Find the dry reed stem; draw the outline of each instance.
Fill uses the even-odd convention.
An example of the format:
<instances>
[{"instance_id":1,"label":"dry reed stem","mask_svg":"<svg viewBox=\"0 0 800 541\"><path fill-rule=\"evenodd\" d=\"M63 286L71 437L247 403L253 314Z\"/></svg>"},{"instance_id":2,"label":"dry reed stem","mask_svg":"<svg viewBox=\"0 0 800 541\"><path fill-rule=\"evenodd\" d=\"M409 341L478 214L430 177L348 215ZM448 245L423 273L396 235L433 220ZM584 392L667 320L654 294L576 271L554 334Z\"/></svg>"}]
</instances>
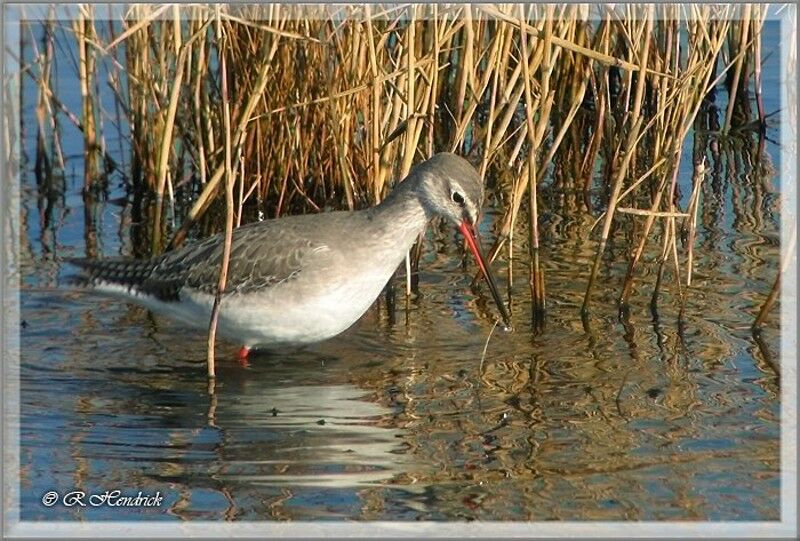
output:
<instances>
[{"instance_id":1,"label":"dry reed stem","mask_svg":"<svg viewBox=\"0 0 800 541\"><path fill-rule=\"evenodd\" d=\"M758 36L754 41L753 50L754 74L754 88L758 113L760 131L763 133L766 129L766 116L764 108L762 90L762 74L761 41L760 37L765 20L766 7L763 14L759 5L754 5L753 8L755 14L753 22L754 30L754 34Z\"/></svg>"},{"instance_id":2,"label":"dry reed stem","mask_svg":"<svg viewBox=\"0 0 800 541\"><path fill-rule=\"evenodd\" d=\"M415 130L417 119L414 113L415 97L416 65L415 48L416 42L415 37L416 21L415 12L416 6L412 6L412 15L405 36L406 82L406 117L405 142L400 173L401 178L406 176L410 170L415 153L416 145ZM405 282L406 286L405 291L407 298L412 294L412 274L411 253L407 252L405 258Z\"/></svg>"},{"instance_id":3,"label":"dry reed stem","mask_svg":"<svg viewBox=\"0 0 800 541\"><path fill-rule=\"evenodd\" d=\"M530 147L528 154L528 183L531 218L529 222L530 264L530 288L533 301L534 323L540 320L545 308L545 303L543 287L544 281L543 272L539 264L538 204L537 197L538 178L536 166L536 150L542 138L549 121L549 113L553 100L553 95L550 91L550 77L552 73L555 59L552 50L553 26L553 6L546 6L544 36L541 44L543 51L543 61L540 94L547 98L537 127L533 122L534 107L531 95L530 74L527 62L523 62L524 93L527 108L526 121ZM523 8L520 8L520 19L522 54L524 59L528 59Z\"/></svg>"},{"instance_id":4,"label":"dry reed stem","mask_svg":"<svg viewBox=\"0 0 800 541\"><path fill-rule=\"evenodd\" d=\"M140 20L131 26L119 35L110 43L105 47L97 46L104 52L108 52L115 47L126 40L131 36L148 26L162 14L170 8L170 5L163 5L151 12L145 17L140 18Z\"/></svg>"},{"instance_id":5,"label":"dry reed stem","mask_svg":"<svg viewBox=\"0 0 800 541\"><path fill-rule=\"evenodd\" d=\"M93 94L95 70L95 58L94 51L89 48L88 41L93 39L94 29L90 11L86 8L81 8L74 24L75 32L78 42L79 62L78 66L79 74L80 91L82 100L82 120L84 140L84 189L88 190L98 174L96 121Z\"/></svg>"},{"instance_id":6,"label":"dry reed stem","mask_svg":"<svg viewBox=\"0 0 800 541\"><path fill-rule=\"evenodd\" d=\"M474 39L474 29L472 23L472 13L470 5L465 5L463 11L464 45L462 48L464 55L462 60L458 66L458 88L456 102L456 112L455 116L459 124L464 123L463 112L463 108L466 96L467 87L468 83L472 85L472 74Z\"/></svg>"},{"instance_id":7,"label":"dry reed stem","mask_svg":"<svg viewBox=\"0 0 800 541\"><path fill-rule=\"evenodd\" d=\"M760 331L767 316L778 297L780 290L780 286L782 275L786 273L791 262L797 258L795 253L797 237L797 227L796 222L793 222L786 248L784 253L784 257L772 287L752 326L752 330L756 332Z\"/></svg>"},{"instance_id":8,"label":"dry reed stem","mask_svg":"<svg viewBox=\"0 0 800 541\"><path fill-rule=\"evenodd\" d=\"M226 209L225 237L218 285L214 300L209 326L207 356L207 373L210 378L215 378L215 341L221 298L225 289L229 264L233 229L233 211L234 207L233 194L233 188L235 180L232 162L231 109L228 92L227 75L227 62L226 55L221 55L220 62L222 97L225 143ZM217 40L223 39L222 27L219 15L219 7L217 7L216 28L216 34Z\"/></svg>"},{"instance_id":9,"label":"dry reed stem","mask_svg":"<svg viewBox=\"0 0 800 541\"><path fill-rule=\"evenodd\" d=\"M216 170L204 187L202 192L192 207L184 223L173 237L170 243L170 249L177 247L182 243L191 227L208 207L212 202L220 181L226 173L227 166L223 163ZM276 39L271 48L266 61L262 65L258 75L255 92L250 95L240 118L234 137L237 147L241 146L244 141L247 127L251 120L251 116L262 96L268 81L268 75L272 66L271 62L278 50L278 43Z\"/></svg>"},{"instance_id":10,"label":"dry reed stem","mask_svg":"<svg viewBox=\"0 0 800 541\"><path fill-rule=\"evenodd\" d=\"M644 209L616 207L616 212L641 216L674 218L678 217L682 218L689 217L688 213L673 212L667 211L656 211Z\"/></svg>"},{"instance_id":11,"label":"dry reed stem","mask_svg":"<svg viewBox=\"0 0 800 541\"><path fill-rule=\"evenodd\" d=\"M636 71L642 68L641 66L616 58L592 50L572 43L560 37L553 36L553 44L565 49L588 57L602 64L621 68L630 71ZM531 26L526 23L522 23L516 18L499 10L495 7L487 5L481 5L480 10L519 29L523 29L527 32L541 38L541 31Z\"/></svg>"},{"instance_id":12,"label":"dry reed stem","mask_svg":"<svg viewBox=\"0 0 800 541\"><path fill-rule=\"evenodd\" d=\"M609 202L601 238L596 254L587 286L581 311L584 314L588 313L588 307L593 287L599 268L602 255L605 250L615 211L624 178L627 173L628 166L634 154L634 144L638 137L642 122L641 109L644 90L646 68L650 50L650 40L653 22L653 7L649 5L645 25L645 39L640 54L641 61L640 68L640 74L637 84L633 112L629 118L633 118L633 124L628 137L623 159L617 171L613 184L612 192Z\"/></svg>"},{"instance_id":13,"label":"dry reed stem","mask_svg":"<svg viewBox=\"0 0 800 541\"><path fill-rule=\"evenodd\" d=\"M156 205L151 250L155 253L160 252L161 244L161 224L163 196L168 174L168 163L171 152L178 101L182 87L183 75L183 67L187 60L189 48L187 45L179 54L175 74L175 81L170 93L169 103L161 137L161 144L159 149L158 176L156 192Z\"/></svg>"},{"instance_id":14,"label":"dry reed stem","mask_svg":"<svg viewBox=\"0 0 800 541\"><path fill-rule=\"evenodd\" d=\"M677 96L674 107L662 107L661 113L668 111L673 115L666 123L666 127L679 126L679 130L671 140L671 147L675 157L673 164L680 163L683 142L697 114L702 103L702 98L707 90L687 97L686 93L695 91L691 84L679 85L675 90ZM662 198L663 191L666 185L663 179L653 199L651 209L644 226L639 243L630 261L619 302L622 307L627 305L629 296L632 290L634 272L641 257L653 223ZM687 74L684 79L695 76L695 72L700 72L701 88L710 89L720 80L722 74L711 84L707 83L712 73L711 63L700 61L687 69ZM710 43L709 55L713 60L722 47L724 32L720 32L716 43ZM676 164L672 172L671 193L674 193L677 182L678 169ZM705 33L703 25L698 23L697 27ZM671 208L673 196L667 198ZM657 287L654 295L653 306L658 292ZM724 75L731 64L722 71ZM659 122L664 122L659 114L658 118ZM664 88L662 96L667 92ZM673 102L669 99L667 105ZM664 272L661 266L659 272ZM704 38L709 36L704 33Z\"/></svg>"},{"instance_id":15,"label":"dry reed stem","mask_svg":"<svg viewBox=\"0 0 800 541\"><path fill-rule=\"evenodd\" d=\"M365 4L366 26L369 62L371 78L371 99L370 108L371 116L370 133L371 137L370 144L372 168L372 199L375 204L380 203L383 187L381 169L380 133L381 87L378 80L379 76L375 38L375 33L372 23L371 5Z\"/></svg>"},{"instance_id":16,"label":"dry reed stem","mask_svg":"<svg viewBox=\"0 0 800 541\"><path fill-rule=\"evenodd\" d=\"M677 248L677 232L675 222L675 217L668 217L667 222L669 227L672 258L674 269L675 283L678 293L680 309L678 319L682 318L685 298L681 281L680 267Z\"/></svg>"},{"instance_id":17,"label":"dry reed stem","mask_svg":"<svg viewBox=\"0 0 800 541\"><path fill-rule=\"evenodd\" d=\"M693 178L694 184L689 206L687 210L689 217L689 225L687 237L688 252L687 257L687 287L691 287L694 255L694 243L696 234L697 220L699 209L700 194L702 193L701 187L705 176L706 167L705 166L705 156L695 167Z\"/></svg>"},{"instance_id":18,"label":"dry reed stem","mask_svg":"<svg viewBox=\"0 0 800 541\"><path fill-rule=\"evenodd\" d=\"M727 134L730 129L733 114L733 108L736 102L736 97L746 55L740 54L736 60L734 72L730 90L730 95L722 131L723 134ZM744 4L742 18L739 22L740 26L740 37L737 44L745 51L748 40L752 6L751 4Z\"/></svg>"}]
</instances>

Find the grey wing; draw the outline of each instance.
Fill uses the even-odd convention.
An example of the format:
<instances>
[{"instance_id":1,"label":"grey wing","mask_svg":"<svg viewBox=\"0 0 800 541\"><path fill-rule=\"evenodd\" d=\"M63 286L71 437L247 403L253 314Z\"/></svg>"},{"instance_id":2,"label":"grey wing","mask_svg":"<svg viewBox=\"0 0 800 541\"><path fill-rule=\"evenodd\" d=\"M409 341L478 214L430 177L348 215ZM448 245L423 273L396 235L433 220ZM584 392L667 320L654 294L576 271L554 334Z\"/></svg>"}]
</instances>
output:
<instances>
[{"instance_id":1,"label":"grey wing","mask_svg":"<svg viewBox=\"0 0 800 541\"><path fill-rule=\"evenodd\" d=\"M270 287L297 277L302 271L309 258L325 248L324 244L312 240L295 229L272 227L270 222L261 222L236 229L233 236L225 292L230 293L244 293ZM174 290L176 296L181 288L188 287L212 294L217 291L224 246L224 235L219 234L164 256L143 286L148 289L161 292Z\"/></svg>"}]
</instances>

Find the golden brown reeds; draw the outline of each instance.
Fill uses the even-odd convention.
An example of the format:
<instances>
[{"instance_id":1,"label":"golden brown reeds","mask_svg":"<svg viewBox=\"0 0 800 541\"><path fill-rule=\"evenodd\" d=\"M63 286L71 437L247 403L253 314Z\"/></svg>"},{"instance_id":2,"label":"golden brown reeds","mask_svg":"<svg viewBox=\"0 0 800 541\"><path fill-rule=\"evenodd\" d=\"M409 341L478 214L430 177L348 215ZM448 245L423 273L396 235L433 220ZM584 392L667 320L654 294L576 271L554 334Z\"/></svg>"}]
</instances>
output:
<instances>
[{"instance_id":1,"label":"golden brown reeds","mask_svg":"<svg viewBox=\"0 0 800 541\"><path fill-rule=\"evenodd\" d=\"M196 225L204 232L234 223L298 212L316 212L327 206L354 209L377 203L414 163L438 150L456 150L472 158L501 203L492 259L506 246L510 258L519 217L527 211L530 286L535 316L543 318L546 296L539 227L541 183L550 174L576 187L588 212L594 211L589 192L603 192L604 216L581 310L587 314L607 245L621 227L632 229L628 273L618 301L626 307L636 272L657 221L661 224L661 267L670 260L678 277L677 218L694 232L702 175L697 175L688 210L677 207L677 176L683 146L708 93L729 73L732 80L723 133L737 126L733 108L741 99L740 82L749 72L747 58L757 57L764 12L761 8L702 5L631 5L590 7L579 5L502 5L304 6L274 4L254 6L131 6L120 33L106 43L93 29L88 11L74 28L82 47L81 81L91 85L94 54L104 54L125 42L125 107L131 133L131 184L153 201L147 207L152 252L179 245ZM82 120L87 146L95 145L97 135L87 99ZM691 285L692 241L686 252L687 284ZM175 229L164 219L168 210L178 214ZM755 61L756 91L760 97L760 63ZM730 53L725 64L719 64L726 42ZM419 250L407 265L409 281ZM186 208L175 207L178 200L191 202Z\"/></svg>"}]
</instances>

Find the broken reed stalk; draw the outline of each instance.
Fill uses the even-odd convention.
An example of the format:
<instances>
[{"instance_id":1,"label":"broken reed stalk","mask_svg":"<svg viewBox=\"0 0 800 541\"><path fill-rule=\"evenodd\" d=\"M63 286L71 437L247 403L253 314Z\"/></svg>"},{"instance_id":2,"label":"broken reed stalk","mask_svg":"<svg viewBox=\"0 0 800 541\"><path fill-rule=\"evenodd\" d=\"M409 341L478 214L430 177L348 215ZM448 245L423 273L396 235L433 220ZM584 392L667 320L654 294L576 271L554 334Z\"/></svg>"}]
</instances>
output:
<instances>
[{"instance_id":1,"label":"broken reed stalk","mask_svg":"<svg viewBox=\"0 0 800 541\"><path fill-rule=\"evenodd\" d=\"M691 287L694 255L694 244L696 235L700 196L702 192L702 184L705 177L706 168L704 156L694 169L693 182L693 189L687 211L688 217L688 230L686 242L688 246L687 261L687 279L686 283L687 287Z\"/></svg>"}]
</instances>

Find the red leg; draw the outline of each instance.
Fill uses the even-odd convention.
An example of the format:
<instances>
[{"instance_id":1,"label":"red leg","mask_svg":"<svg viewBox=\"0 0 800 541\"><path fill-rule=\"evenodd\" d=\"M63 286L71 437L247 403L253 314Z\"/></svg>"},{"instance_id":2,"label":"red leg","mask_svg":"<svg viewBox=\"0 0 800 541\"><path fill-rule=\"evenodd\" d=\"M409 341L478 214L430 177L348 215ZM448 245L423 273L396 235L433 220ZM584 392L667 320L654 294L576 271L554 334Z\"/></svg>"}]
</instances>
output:
<instances>
[{"instance_id":1,"label":"red leg","mask_svg":"<svg viewBox=\"0 0 800 541\"><path fill-rule=\"evenodd\" d=\"M238 356L238 361L240 365L244 367L248 367L249 363L248 358L250 350L247 346L243 346L239 351Z\"/></svg>"}]
</instances>

